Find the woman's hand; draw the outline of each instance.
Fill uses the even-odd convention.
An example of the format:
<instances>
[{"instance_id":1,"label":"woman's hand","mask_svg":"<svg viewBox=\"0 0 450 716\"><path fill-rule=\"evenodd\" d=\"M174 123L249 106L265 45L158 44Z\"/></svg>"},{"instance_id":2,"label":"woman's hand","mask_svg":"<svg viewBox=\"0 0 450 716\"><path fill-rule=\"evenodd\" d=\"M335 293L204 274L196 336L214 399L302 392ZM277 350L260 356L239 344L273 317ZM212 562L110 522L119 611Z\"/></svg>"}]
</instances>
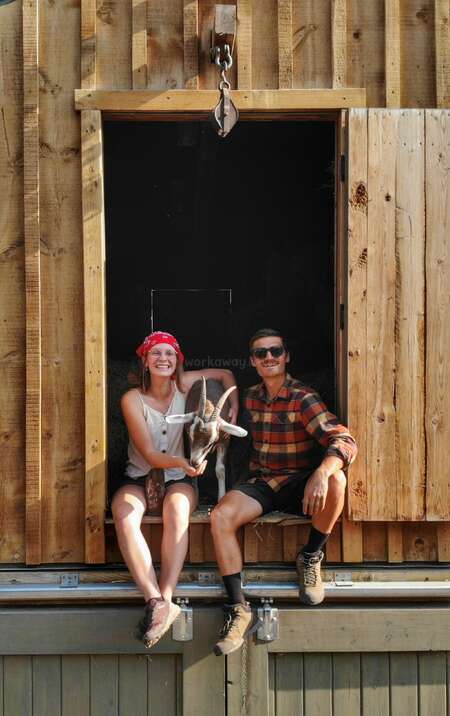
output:
<instances>
[{"instance_id":1,"label":"woman's hand","mask_svg":"<svg viewBox=\"0 0 450 716\"><path fill-rule=\"evenodd\" d=\"M228 422L234 425L236 425L237 421L239 406L238 404L233 404L235 405L231 405L228 416Z\"/></svg>"},{"instance_id":2,"label":"woman's hand","mask_svg":"<svg viewBox=\"0 0 450 716\"><path fill-rule=\"evenodd\" d=\"M197 468L193 467L186 458L180 458L177 466L181 468L185 472L187 476L193 478L203 474L207 464L206 460Z\"/></svg>"}]
</instances>

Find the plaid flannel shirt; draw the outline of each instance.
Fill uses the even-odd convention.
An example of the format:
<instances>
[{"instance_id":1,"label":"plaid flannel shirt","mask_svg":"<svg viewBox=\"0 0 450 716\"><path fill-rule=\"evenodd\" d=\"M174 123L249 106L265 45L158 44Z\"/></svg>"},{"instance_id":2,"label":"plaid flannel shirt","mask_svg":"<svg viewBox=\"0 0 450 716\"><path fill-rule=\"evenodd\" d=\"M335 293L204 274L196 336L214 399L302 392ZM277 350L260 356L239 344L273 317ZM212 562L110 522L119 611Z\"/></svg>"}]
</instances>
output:
<instances>
[{"instance_id":1,"label":"plaid flannel shirt","mask_svg":"<svg viewBox=\"0 0 450 716\"><path fill-rule=\"evenodd\" d=\"M356 457L357 449L355 441L349 432L327 408L316 391L287 375L284 384L274 399L268 399L264 383L249 388L246 394L244 420L252 437L252 448L250 460L250 483L262 478L276 492L290 477L307 468L313 470L318 467L325 456L334 455L342 459L345 468L349 466Z\"/></svg>"}]
</instances>

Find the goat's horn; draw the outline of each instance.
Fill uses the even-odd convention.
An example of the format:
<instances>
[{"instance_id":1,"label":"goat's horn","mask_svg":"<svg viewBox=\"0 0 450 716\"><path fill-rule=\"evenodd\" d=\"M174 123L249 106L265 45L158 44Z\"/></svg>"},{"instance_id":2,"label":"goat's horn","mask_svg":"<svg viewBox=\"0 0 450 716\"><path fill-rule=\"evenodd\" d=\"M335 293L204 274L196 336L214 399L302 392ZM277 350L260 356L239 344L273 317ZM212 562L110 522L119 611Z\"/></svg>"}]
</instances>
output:
<instances>
[{"instance_id":1,"label":"goat's horn","mask_svg":"<svg viewBox=\"0 0 450 716\"><path fill-rule=\"evenodd\" d=\"M221 412L226 401L231 392L236 389L236 385L233 385L224 392L216 405L210 418L210 421L217 420L220 416Z\"/></svg>"},{"instance_id":2,"label":"goat's horn","mask_svg":"<svg viewBox=\"0 0 450 716\"><path fill-rule=\"evenodd\" d=\"M202 386L197 412L198 416L203 420L204 418L206 403L206 380L204 376L202 376Z\"/></svg>"}]
</instances>

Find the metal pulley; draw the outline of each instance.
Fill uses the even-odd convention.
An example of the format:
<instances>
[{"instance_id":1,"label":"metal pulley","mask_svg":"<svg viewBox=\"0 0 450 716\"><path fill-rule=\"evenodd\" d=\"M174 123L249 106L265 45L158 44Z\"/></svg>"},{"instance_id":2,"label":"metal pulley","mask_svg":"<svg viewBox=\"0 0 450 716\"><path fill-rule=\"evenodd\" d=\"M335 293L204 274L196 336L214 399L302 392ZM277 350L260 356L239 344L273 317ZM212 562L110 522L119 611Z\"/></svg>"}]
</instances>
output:
<instances>
[{"instance_id":1,"label":"metal pulley","mask_svg":"<svg viewBox=\"0 0 450 716\"><path fill-rule=\"evenodd\" d=\"M226 76L226 72L231 68L233 61L229 45L224 45L224 59L221 59L221 49L217 46L211 49L211 55L214 62L220 69L220 81L218 87L220 94L220 98L218 103L214 109L211 117L213 125L217 133L220 137L225 138L236 124L239 117L239 112L232 100L230 94L231 85Z\"/></svg>"}]
</instances>

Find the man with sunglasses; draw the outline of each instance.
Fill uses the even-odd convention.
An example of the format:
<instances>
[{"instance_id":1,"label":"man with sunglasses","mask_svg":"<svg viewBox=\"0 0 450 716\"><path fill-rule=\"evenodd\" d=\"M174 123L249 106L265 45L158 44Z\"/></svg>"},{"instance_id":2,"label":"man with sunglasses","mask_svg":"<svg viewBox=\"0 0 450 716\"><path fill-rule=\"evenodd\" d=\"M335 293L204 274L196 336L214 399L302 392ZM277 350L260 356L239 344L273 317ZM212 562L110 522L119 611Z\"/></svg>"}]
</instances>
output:
<instances>
[{"instance_id":1,"label":"man with sunglasses","mask_svg":"<svg viewBox=\"0 0 450 716\"><path fill-rule=\"evenodd\" d=\"M221 636L214 649L217 655L231 653L241 646L245 637L255 630L251 608L243 595L241 579L242 557L236 534L238 529L261 515L274 510L283 510L311 516L312 523L307 544L299 550L296 561L301 602L315 606L324 600L324 589L320 573L320 565L324 555L322 550L343 508L346 480L343 470L353 462L357 451L355 442L349 432L327 408L316 391L286 373L290 357L282 336L274 329L261 329L250 340L251 363L262 380L246 392L243 418L252 440L249 479L228 492L211 513L211 527L217 560L229 603L224 605L225 621Z\"/></svg>"}]
</instances>

